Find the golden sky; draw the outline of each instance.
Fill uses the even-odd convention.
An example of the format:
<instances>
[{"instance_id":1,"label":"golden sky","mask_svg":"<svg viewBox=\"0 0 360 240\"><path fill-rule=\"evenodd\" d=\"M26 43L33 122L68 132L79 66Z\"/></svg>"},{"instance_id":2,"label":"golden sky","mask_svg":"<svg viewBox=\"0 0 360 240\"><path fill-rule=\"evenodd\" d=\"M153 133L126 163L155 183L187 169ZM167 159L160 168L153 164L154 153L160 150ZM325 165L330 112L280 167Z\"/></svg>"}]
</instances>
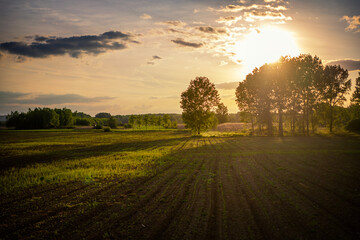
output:
<instances>
[{"instance_id":1,"label":"golden sky","mask_svg":"<svg viewBox=\"0 0 360 240\"><path fill-rule=\"evenodd\" d=\"M283 1L276 0L254 1L247 0L229 1L212 1L200 0L194 1L166 0L118 1L113 0L99 1L27 1L23 0L13 1L0 1L0 114L6 114L13 110L25 111L30 107L66 107L94 115L99 112L109 112L114 115L119 114L156 113L181 113L179 101L181 93L196 76L206 76L217 86L222 100L231 112L237 112L235 101L235 88L253 68L268 62L276 61L282 54L294 56L300 53L308 53L319 56L324 62L340 64L350 71L350 76L354 80L360 67L360 2L355 0Z\"/></svg>"}]
</instances>

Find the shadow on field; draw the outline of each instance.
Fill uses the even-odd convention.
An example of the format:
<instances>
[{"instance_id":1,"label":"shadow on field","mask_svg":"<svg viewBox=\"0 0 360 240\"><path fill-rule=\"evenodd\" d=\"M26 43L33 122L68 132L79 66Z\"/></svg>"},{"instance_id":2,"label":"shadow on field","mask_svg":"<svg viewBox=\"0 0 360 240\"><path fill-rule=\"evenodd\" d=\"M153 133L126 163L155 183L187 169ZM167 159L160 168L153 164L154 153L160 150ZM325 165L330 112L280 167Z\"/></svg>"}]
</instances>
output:
<instances>
[{"instance_id":1,"label":"shadow on field","mask_svg":"<svg viewBox=\"0 0 360 240\"><path fill-rule=\"evenodd\" d=\"M0 163L0 170L5 170L9 168L15 167L19 168L28 166L33 164L40 163L51 163L56 161L77 159L78 160L89 157L96 157L100 156L109 155L120 152L124 151L145 150L161 146L171 146L176 144L189 138L186 137L178 137L180 138L165 139L148 141L132 142L120 143L116 143L105 145L92 146L88 147L78 144L72 144L67 146L72 148L70 149L63 149L37 154L35 153L31 155L15 156L7 157L5 156L1 158ZM50 150L56 149L58 147L55 145L50 145L47 147ZM34 147L30 147L27 149L34 149ZM59 148L63 148L63 145L60 145Z\"/></svg>"},{"instance_id":2,"label":"shadow on field","mask_svg":"<svg viewBox=\"0 0 360 240\"><path fill-rule=\"evenodd\" d=\"M359 189L353 187L359 182L359 138L286 137L281 139L276 137L200 138L181 137L173 139L109 145L80 148L66 152L58 151L51 154L62 154L53 161L62 159L67 155L67 159L110 154L122 151L148 149L161 145L176 145L180 147L163 158L172 160L154 170L154 175L139 177L123 182L116 180L105 180L98 184L66 183L53 190L35 189L29 197L21 199L14 203L8 195L2 204L1 220L5 223L0 226L0 234L10 239L28 236L45 239L197 239L277 239L358 239L360 226L360 198Z\"/></svg>"}]
</instances>

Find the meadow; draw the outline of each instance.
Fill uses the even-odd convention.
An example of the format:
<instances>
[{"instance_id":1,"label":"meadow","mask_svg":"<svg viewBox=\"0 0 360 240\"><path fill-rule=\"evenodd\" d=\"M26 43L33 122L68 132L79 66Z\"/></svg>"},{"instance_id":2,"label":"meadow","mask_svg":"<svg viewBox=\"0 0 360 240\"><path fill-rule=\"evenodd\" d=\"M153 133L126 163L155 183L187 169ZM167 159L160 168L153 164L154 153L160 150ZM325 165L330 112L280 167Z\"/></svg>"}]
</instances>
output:
<instances>
[{"instance_id":1,"label":"meadow","mask_svg":"<svg viewBox=\"0 0 360 240\"><path fill-rule=\"evenodd\" d=\"M81 130L52 130L25 131L6 130L0 131L0 202L1 206L0 239L358 239L360 235L360 147L360 136L267 137L233 136L229 134L205 135L201 137L192 137L188 131L179 130L147 131L122 131L104 132L100 130L85 129Z\"/></svg>"}]
</instances>

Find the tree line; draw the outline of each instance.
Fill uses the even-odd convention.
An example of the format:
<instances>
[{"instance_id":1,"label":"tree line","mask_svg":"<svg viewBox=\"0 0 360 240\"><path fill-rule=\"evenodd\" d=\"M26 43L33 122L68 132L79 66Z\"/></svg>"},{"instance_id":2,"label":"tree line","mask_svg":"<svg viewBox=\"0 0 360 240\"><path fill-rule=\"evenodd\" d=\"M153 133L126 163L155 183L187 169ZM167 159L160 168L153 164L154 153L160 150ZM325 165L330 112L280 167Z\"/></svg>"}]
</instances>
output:
<instances>
[{"instance_id":1,"label":"tree line","mask_svg":"<svg viewBox=\"0 0 360 240\"><path fill-rule=\"evenodd\" d=\"M35 108L34 110L30 109L25 113L23 112L19 113L18 111L12 112L7 116L6 125L8 127L14 127L17 129L37 129L60 128L71 128L75 126L92 126L96 129L101 129L105 126L112 128L116 128L119 126L126 128L146 128L150 127L155 128L177 128L177 123L176 119L173 115L163 114L154 115L156 114L113 116L109 113L102 112L97 114L93 117L82 112L73 112L69 109L65 108L61 109L41 108Z\"/></svg>"},{"instance_id":2,"label":"tree line","mask_svg":"<svg viewBox=\"0 0 360 240\"><path fill-rule=\"evenodd\" d=\"M176 129L178 124L176 120L171 120L170 116L167 114L162 115L164 116L159 116L151 114L146 114L144 115L130 115L128 125L129 123L129 127L138 128L143 128L148 129L148 127L157 128L171 128Z\"/></svg>"},{"instance_id":3,"label":"tree line","mask_svg":"<svg viewBox=\"0 0 360 240\"><path fill-rule=\"evenodd\" d=\"M259 68L255 68L238 86L235 93L236 99L240 112L247 115L251 123L251 132L254 133L256 125L261 135L264 131L270 136L274 134L274 130L277 126L279 136L284 136L284 125L289 126L289 130L293 134L299 133L307 135L315 131L319 125L327 126L332 133L335 120L343 119L344 124L360 117L360 77L356 79L355 91L351 98L351 105L347 108L342 107L351 89L351 81L348 77L348 71L337 65L330 65L324 66L320 58L305 53L297 57L282 57L278 62L264 65ZM224 106L220 102L220 98L215 86L205 77L199 77L191 81L187 90L182 93L180 103L183 110L182 116L185 124L198 134L204 130L209 129L214 120L215 113L219 113Z\"/></svg>"}]
</instances>

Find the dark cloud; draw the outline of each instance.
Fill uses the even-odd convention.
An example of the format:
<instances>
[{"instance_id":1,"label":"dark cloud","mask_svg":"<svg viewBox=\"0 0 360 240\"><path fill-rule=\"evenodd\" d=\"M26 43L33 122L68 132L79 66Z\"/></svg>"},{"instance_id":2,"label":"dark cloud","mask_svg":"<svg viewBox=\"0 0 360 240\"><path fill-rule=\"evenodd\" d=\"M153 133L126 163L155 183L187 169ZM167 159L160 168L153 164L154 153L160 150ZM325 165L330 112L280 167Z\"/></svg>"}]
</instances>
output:
<instances>
[{"instance_id":1,"label":"dark cloud","mask_svg":"<svg viewBox=\"0 0 360 240\"><path fill-rule=\"evenodd\" d=\"M25 57L40 58L45 58L51 56L55 56L68 54L72 57L76 58L83 54L91 54L96 55L111 50L119 50L127 47L126 43L140 43L132 39L134 36L130 34L126 34L118 31L110 31L99 35L89 35L68 37L68 38L55 37L35 36L35 41L29 44L24 42L5 42L0 44L0 50Z\"/></svg>"},{"instance_id":2,"label":"dark cloud","mask_svg":"<svg viewBox=\"0 0 360 240\"><path fill-rule=\"evenodd\" d=\"M222 83L216 84L216 87L219 89L228 90L232 90L236 89L239 84L239 82L225 82L227 83Z\"/></svg>"},{"instance_id":3,"label":"dark cloud","mask_svg":"<svg viewBox=\"0 0 360 240\"><path fill-rule=\"evenodd\" d=\"M198 30L206 33L215 34L226 34L228 33L226 28L216 28L208 26L203 26L195 28L198 29Z\"/></svg>"},{"instance_id":4,"label":"dark cloud","mask_svg":"<svg viewBox=\"0 0 360 240\"><path fill-rule=\"evenodd\" d=\"M40 36L35 36L34 40L38 42L43 42L49 39L48 37Z\"/></svg>"},{"instance_id":5,"label":"dark cloud","mask_svg":"<svg viewBox=\"0 0 360 240\"><path fill-rule=\"evenodd\" d=\"M339 65L343 68L347 69L349 71L360 70L360 60L344 59L342 60L337 60L331 61L326 63L326 65Z\"/></svg>"},{"instance_id":6,"label":"dark cloud","mask_svg":"<svg viewBox=\"0 0 360 240\"><path fill-rule=\"evenodd\" d=\"M170 40L173 42L179 45L187 47L199 48L203 46L205 44L201 43L197 43L187 42L182 39L183 38L178 38L175 40Z\"/></svg>"},{"instance_id":7,"label":"dark cloud","mask_svg":"<svg viewBox=\"0 0 360 240\"><path fill-rule=\"evenodd\" d=\"M28 95L30 94L24 93L14 92L4 91L0 91L0 102L3 103L8 103L9 101L13 101L15 100L23 97Z\"/></svg>"},{"instance_id":8,"label":"dark cloud","mask_svg":"<svg viewBox=\"0 0 360 240\"><path fill-rule=\"evenodd\" d=\"M29 93L9 92L4 91L0 91L0 99L2 104L27 104L50 105L56 104L75 103L88 103L99 102L113 99L115 98L109 97L87 97L76 94L42 94L34 96Z\"/></svg>"}]
</instances>

